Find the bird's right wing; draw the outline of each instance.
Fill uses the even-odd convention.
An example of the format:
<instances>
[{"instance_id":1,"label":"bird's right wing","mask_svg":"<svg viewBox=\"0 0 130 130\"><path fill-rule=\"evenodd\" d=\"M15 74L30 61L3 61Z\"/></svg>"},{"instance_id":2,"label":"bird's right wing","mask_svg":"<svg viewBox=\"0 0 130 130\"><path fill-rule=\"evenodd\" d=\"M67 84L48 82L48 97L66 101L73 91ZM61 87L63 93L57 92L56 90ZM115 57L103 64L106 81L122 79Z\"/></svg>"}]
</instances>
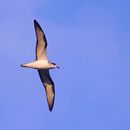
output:
<instances>
[{"instance_id":1,"label":"bird's right wing","mask_svg":"<svg viewBox=\"0 0 130 130\"><path fill-rule=\"evenodd\" d=\"M46 50L47 46L47 42L46 37L41 27L37 21L35 20L34 19L34 24L37 41L36 44L36 60L47 60Z\"/></svg>"},{"instance_id":2,"label":"bird's right wing","mask_svg":"<svg viewBox=\"0 0 130 130\"><path fill-rule=\"evenodd\" d=\"M49 71L48 69L42 69L38 70L39 75L42 82L45 88L47 100L50 112L51 111L52 111L54 105L55 93L55 89L54 84L50 76Z\"/></svg>"}]
</instances>

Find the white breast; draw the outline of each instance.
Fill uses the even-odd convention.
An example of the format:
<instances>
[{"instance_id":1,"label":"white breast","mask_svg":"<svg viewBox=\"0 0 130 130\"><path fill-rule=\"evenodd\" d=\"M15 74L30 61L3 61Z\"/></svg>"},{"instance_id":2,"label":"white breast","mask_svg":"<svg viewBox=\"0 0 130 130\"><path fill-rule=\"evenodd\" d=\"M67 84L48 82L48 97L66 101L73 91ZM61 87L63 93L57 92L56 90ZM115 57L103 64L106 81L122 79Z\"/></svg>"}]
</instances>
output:
<instances>
[{"instance_id":1,"label":"white breast","mask_svg":"<svg viewBox=\"0 0 130 130\"><path fill-rule=\"evenodd\" d=\"M22 65L25 67L33 68L38 69L45 69L50 68L50 66L47 60L38 60L36 61Z\"/></svg>"}]
</instances>

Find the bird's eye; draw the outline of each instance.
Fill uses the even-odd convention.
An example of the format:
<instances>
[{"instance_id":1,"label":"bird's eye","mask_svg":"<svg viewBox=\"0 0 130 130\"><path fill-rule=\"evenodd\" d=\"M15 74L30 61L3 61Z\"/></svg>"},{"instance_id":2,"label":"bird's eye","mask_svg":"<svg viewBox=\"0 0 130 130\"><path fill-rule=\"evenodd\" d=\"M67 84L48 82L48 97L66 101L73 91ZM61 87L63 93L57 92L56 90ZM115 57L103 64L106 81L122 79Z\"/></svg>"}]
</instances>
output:
<instances>
[{"instance_id":1,"label":"bird's eye","mask_svg":"<svg viewBox=\"0 0 130 130\"><path fill-rule=\"evenodd\" d=\"M57 64L53 63L51 64L55 65Z\"/></svg>"}]
</instances>

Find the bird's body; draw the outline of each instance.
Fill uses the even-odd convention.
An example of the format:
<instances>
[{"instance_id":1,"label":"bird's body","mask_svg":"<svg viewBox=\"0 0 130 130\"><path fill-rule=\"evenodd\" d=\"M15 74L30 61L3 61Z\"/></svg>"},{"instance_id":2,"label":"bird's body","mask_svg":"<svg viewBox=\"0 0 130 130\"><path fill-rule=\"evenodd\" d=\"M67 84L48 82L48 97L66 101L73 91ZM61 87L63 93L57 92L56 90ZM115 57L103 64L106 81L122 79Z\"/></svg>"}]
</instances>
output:
<instances>
[{"instance_id":1,"label":"bird's body","mask_svg":"<svg viewBox=\"0 0 130 130\"><path fill-rule=\"evenodd\" d=\"M50 62L47 60L38 60L30 63L24 64L21 66L24 67L36 69L51 69L55 68L55 65L54 65Z\"/></svg>"},{"instance_id":2,"label":"bird's body","mask_svg":"<svg viewBox=\"0 0 130 130\"><path fill-rule=\"evenodd\" d=\"M48 58L47 57L46 51L47 45L47 41L44 33L38 22L35 20L34 19L34 24L36 35L37 42L36 43L36 60L32 62L20 65L23 67L31 68L36 69L37 69L41 80L45 88L46 95L48 103L49 109L51 111L52 111L54 103L55 95L54 82L53 82L49 73L49 69L59 68L55 63L49 62Z\"/></svg>"}]
</instances>

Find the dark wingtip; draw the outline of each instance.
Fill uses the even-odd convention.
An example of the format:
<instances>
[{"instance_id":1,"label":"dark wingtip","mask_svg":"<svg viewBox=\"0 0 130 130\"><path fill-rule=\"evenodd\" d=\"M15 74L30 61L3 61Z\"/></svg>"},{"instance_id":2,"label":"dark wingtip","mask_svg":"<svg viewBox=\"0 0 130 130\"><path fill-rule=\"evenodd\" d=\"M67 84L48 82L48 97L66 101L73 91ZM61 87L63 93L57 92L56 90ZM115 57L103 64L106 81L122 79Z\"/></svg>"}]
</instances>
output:
<instances>
[{"instance_id":1,"label":"dark wingtip","mask_svg":"<svg viewBox=\"0 0 130 130\"><path fill-rule=\"evenodd\" d=\"M49 107L50 112L52 112L53 107Z\"/></svg>"},{"instance_id":2,"label":"dark wingtip","mask_svg":"<svg viewBox=\"0 0 130 130\"><path fill-rule=\"evenodd\" d=\"M38 27L43 33L43 31L40 25L37 20L34 19L34 24L35 28Z\"/></svg>"},{"instance_id":3,"label":"dark wingtip","mask_svg":"<svg viewBox=\"0 0 130 130\"><path fill-rule=\"evenodd\" d=\"M54 98L53 100L53 104L49 105L48 103L49 109L49 111L52 112L54 104Z\"/></svg>"},{"instance_id":4,"label":"dark wingtip","mask_svg":"<svg viewBox=\"0 0 130 130\"><path fill-rule=\"evenodd\" d=\"M39 25L37 21L37 20L34 19L34 25Z\"/></svg>"},{"instance_id":5,"label":"dark wingtip","mask_svg":"<svg viewBox=\"0 0 130 130\"><path fill-rule=\"evenodd\" d=\"M37 23L36 19L34 19L34 23Z\"/></svg>"}]
</instances>

